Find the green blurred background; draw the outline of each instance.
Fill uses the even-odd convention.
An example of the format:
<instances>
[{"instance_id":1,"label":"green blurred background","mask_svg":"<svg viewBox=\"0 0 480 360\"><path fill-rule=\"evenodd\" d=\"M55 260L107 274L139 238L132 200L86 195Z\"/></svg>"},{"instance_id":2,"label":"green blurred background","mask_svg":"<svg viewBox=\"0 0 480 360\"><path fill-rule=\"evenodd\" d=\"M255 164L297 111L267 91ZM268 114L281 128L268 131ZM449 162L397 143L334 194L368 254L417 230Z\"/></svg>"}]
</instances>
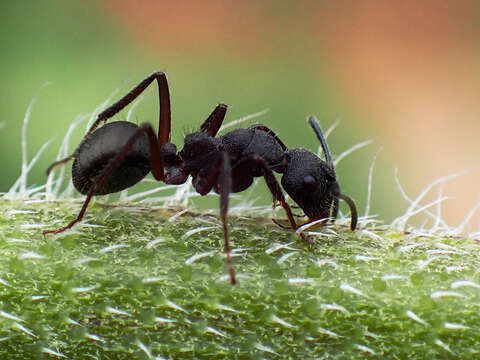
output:
<instances>
[{"instance_id":1,"label":"green blurred background","mask_svg":"<svg viewBox=\"0 0 480 360\"><path fill-rule=\"evenodd\" d=\"M0 191L7 191L21 171L20 137L23 117L29 103L45 82L51 83L39 93L28 129L28 148L30 158L48 139L55 138L29 176L30 186L45 182L45 169L53 159L70 123L79 115L91 112L118 88L113 100L120 97L151 72L161 70L167 73L171 90L173 126L172 141L181 146L184 133L197 128L218 102L229 104L228 121L268 108L269 112L257 120L274 129L289 147L303 147L316 150L319 144L305 121L308 114L316 114L324 130L338 119L341 123L329 138L330 151L337 155L349 147L367 139L375 139L374 143L350 156L339 164L337 171L343 191L355 199L361 215L365 206L368 172L374 154L383 147L375 168L372 211L387 221L400 214L405 205L394 185L393 168L399 164L401 179L413 193L437 176L445 175L443 168L428 169L429 159L436 154L436 147L423 151L420 147L424 133L412 139L410 127L396 128L401 122L394 117L403 116L406 123L415 125L415 117L386 106L382 97L392 89L385 86L407 76L401 71L394 72L397 78L376 72L383 69L363 56L369 48L378 47L378 55L382 54L381 42L374 42L378 30L366 32L362 38L371 39L363 49L355 34L362 34L362 20L366 10L357 4L338 4L334 2L250 1L239 3L227 1L198 2L110 1L2 1L0 16L1 41L0 76L2 122L0 147L3 175L0 179ZM158 118L157 90L152 86L135 110L132 120L138 123L148 121L156 125ZM72 138L70 151L81 139L85 128L81 124ZM425 46L407 33L401 43L405 45ZM408 105L408 93L398 88L396 100L399 96ZM257 188L266 204L268 199L263 184ZM369 2L366 9L378 9L375 2ZM426 152L426 157L412 158L412 154ZM359 28L342 28L346 24L358 24ZM363 62L369 65L363 68L352 66ZM123 120L126 116L126 111L115 117ZM469 164L451 167L452 172ZM365 86L370 80L380 86ZM349 48L347 38L354 42ZM403 14L413 13L408 8Z\"/></svg>"}]
</instances>

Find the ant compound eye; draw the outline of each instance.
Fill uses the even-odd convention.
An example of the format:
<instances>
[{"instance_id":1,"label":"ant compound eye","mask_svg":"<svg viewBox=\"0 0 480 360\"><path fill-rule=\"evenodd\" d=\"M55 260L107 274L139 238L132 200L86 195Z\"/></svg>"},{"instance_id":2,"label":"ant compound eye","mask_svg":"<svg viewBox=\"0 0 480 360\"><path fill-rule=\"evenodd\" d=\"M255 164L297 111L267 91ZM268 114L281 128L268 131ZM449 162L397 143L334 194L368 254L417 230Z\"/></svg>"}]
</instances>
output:
<instances>
[{"instance_id":1,"label":"ant compound eye","mask_svg":"<svg viewBox=\"0 0 480 360\"><path fill-rule=\"evenodd\" d=\"M308 175L303 178L303 183L305 188L309 190L314 190L317 186L318 183L314 177L310 175Z\"/></svg>"}]
</instances>

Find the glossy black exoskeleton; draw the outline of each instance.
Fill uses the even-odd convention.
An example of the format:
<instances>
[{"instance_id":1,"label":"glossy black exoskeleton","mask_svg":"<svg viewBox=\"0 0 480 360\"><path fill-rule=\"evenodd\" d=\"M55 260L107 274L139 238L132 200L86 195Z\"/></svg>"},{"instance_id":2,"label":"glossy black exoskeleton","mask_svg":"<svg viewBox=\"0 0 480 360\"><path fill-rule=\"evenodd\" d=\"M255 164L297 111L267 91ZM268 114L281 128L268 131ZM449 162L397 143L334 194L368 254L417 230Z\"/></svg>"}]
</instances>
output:
<instances>
[{"instance_id":1,"label":"glossy black exoskeleton","mask_svg":"<svg viewBox=\"0 0 480 360\"><path fill-rule=\"evenodd\" d=\"M219 104L200 127L200 131L185 136L183 149L178 153L175 145L170 143L171 121L170 98L166 75L160 71L149 76L122 98L100 114L75 152L67 158L54 162L47 170L47 174L56 166L74 159L72 170L72 180L76 189L87 196L79 215L66 226L55 230L45 230L43 234L63 232L82 219L92 197L120 191L134 185L151 172L155 179L170 184L182 184L192 175L194 189L203 196L213 190L220 195L220 210L228 265L232 285L236 282L235 275L230 255L228 231L226 220L230 192L241 192L251 185L255 177L263 176L275 202L284 208L292 228L297 230L297 225L273 171L284 173L282 182L286 190L312 220L327 216L332 202L334 203L334 216L338 210L338 198L345 198L340 192L335 180L335 174L328 157L325 163L317 157L305 166L305 159L315 155L300 149L288 150L273 132L263 125L254 125L247 129L233 130L220 137L215 137L225 117L227 105ZM154 80L158 82L160 110L158 136L150 123L144 123L139 126L123 121L112 122L96 130L100 123L106 121L120 111L144 91ZM314 169L316 165L328 170L329 177ZM319 195L312 197L306 194L316 191ZM355 227L352 209L352 231ZM317 176L324 180L315 183ZM324 153L329 153L324 145ZM301 233L302 238L307 238Z\"/></svg>"}]
</instances>

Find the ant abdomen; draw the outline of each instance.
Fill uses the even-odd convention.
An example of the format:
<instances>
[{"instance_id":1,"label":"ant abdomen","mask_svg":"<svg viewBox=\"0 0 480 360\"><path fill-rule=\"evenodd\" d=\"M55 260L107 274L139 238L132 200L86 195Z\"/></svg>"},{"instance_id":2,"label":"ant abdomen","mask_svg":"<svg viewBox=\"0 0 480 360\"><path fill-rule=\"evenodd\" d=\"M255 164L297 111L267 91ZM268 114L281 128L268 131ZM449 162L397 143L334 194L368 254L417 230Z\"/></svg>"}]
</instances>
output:
<instances>
[{"instance_id":1,"label":"ant abdomen","mask_svg":"<svg viewBox=\"0 0 480 360\"><path fill-rule=\"evenodd\" d=\"M117 121L105 125L86 137L78 147L74 156L75 160L72 167L72 181L76 189L81 193L86 195L92 190L92 186L108 164L115 158L126 144L129 139L138 131L138 126L132 123L124 121ZM94 195L103 195L118 192L134 185L144 178L150 171L150 159L149 144L147 135L142 133L138 139L132 146L131 150L126 156L121 166L116 167L101 183L97 183L94 191Z\"/></svg>"}]
</instances>

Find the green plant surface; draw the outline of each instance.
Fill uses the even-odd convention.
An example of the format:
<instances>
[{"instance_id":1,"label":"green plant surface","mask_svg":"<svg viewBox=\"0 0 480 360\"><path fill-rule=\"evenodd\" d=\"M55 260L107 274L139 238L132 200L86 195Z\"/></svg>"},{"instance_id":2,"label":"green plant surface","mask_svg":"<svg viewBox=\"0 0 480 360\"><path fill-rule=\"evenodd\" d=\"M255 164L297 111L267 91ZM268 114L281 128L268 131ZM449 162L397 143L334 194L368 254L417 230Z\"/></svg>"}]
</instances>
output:
<instances>
[{"instance_id":1,"label":"green plant surface","mask_svg":"<svg viewBox=\"0 0 480 360\"><path fill-rule=\"evenodd\" d=\"M310 234L316 245L312 249L290 230L281 229L268 219L228 216L238 285L230 286L223 248L223 236L217 212L210 214L187 212L180 209L155 209L137 204L117 206L94 203L89 207L85 221L62 235L42 237L42 230L66 225L78 212L82 202L0 201L0 359L78 358L87 359L235 359L362 359L475 359L480 357L480 328L479 242L474 239L427 234L402 234L385 227L362 229L353 233L341 226L327 227Z\"/></svg>"}]
</instances>

